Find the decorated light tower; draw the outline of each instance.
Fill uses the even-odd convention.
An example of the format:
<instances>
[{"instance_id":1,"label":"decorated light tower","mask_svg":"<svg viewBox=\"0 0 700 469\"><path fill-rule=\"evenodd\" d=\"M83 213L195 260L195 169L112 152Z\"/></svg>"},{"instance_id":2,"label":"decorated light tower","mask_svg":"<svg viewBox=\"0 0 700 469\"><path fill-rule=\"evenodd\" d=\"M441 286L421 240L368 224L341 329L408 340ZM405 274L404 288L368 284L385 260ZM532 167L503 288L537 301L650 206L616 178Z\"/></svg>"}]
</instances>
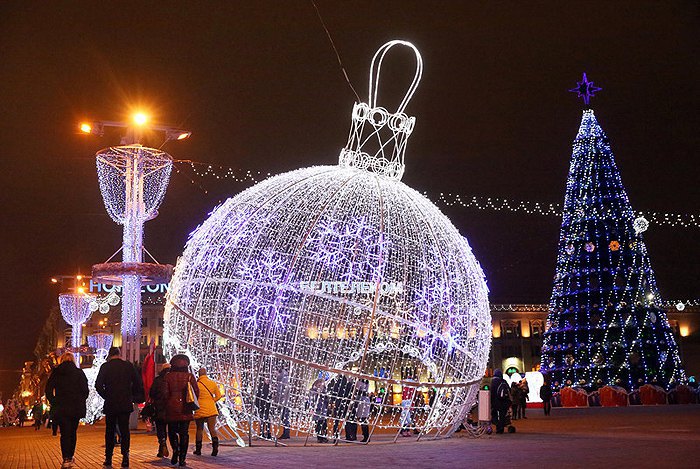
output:
<instances>
[{"instance_id":1,"label":"decorated light tower","mask_svg":"<svg viewBox=\"0 0 700 469\"><path fill-rule=\"evenodd\" d=\"M127 134L122 139L122 146L112 147L99 151L96 155L97 170L100 188L107 212L116 223L123 225L122 262L104 263L93 266L93 280L110 285L122 285L122 312L121 325L123 356L134 362L139 360L141 332L141 289L143 285L168 282L172 273L172 265L144 262L143 227L145 222L156 217L166 192L172 168L172 157L161 150L145 147L138 143L142 138L143 129L163 131L167 140L181 140L188 137L191 133L166 126L146 126L147 118L142 114L136 114L133 124L105 121L82 125L81 129L87 133L102 134L105 126L127 127Z\"/></svg>"},{"instance_id":2,"label":"decorated light tower","mask_svg":"<svg viewBox=\"0 0 700 469\"><path fill-rule=\"evenodd\" d=\"M76 362L79 366L79 360L78 351L81 345L82 329L82 324L90 317L91 313L90 307L91 297L84 293L74 292L76 293L64 293L59 295L59 304L62 316L66 323L72 326L71 341L71 348L76 355Z\"/></svg>"},{"instance_id":3,"label":"decorated light tower","mask_svg":"<svg viewBox=\"0 0 700 469\"><path fill-rule=\"evenodd\" d=\"M648 382L664 386L685 381L677 346L664 309L642 235L649 225L648 221L633 211L620 177L608 139L597 121L592 108L583 110L581 125L573 144L573 153L567 182L555 277L547 329L542 350L542 371L550 375L552 382L560 386L580 385L597 387L603 385L620 385L631 389ZM590 98L599 90L585 75L574 90L588 107Z\"/></svg>"}]
</instances>

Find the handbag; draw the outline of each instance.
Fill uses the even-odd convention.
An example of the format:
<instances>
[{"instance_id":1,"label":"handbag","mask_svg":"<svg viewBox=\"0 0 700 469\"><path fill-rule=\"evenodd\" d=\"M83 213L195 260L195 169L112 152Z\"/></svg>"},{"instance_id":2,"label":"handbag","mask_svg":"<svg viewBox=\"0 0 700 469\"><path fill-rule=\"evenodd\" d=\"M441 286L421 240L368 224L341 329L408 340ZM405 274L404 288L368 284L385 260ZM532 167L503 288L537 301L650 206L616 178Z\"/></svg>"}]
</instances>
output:
<instances>
[{"instance_id":1,"label":"handbag","mask_svg":"<svg viewBox=\"0 0 700 469\"><path fill-rule=\"evenodd\" d=\"M198 401L197 395L195 394L191 383L188 380L187 387L186 400L185 405L185 409L191 412L198 410L200 407Z\"/></svg>"},{"instance_id":2,"label":"handbag","mask_svg":"<svg viewBox=\"0 0 700 469\"><path fill-rule=\"evenodd\" d=\"M146 403L141 411L141 416L144 418L151 418L155 417L156 413L156 409L153 403L153 402L150 401Z\"/></svg>"}]
</instances>

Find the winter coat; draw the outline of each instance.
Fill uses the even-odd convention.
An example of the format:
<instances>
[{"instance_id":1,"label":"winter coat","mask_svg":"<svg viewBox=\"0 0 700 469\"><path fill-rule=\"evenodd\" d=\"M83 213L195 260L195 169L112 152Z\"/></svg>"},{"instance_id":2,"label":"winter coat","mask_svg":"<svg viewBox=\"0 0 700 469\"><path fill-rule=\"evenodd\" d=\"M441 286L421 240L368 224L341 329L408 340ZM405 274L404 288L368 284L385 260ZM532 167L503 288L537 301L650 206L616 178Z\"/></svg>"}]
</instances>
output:
<instances>
[{"instance_id":1,"label":"winter coat","mask_svg":"<svg viewBox=\"0 0 700 469\"><path fill-rule=\"evenodd\" d=\"M546 401L550 401L552 398L552 391L551 386L547 383L546 383L541 386L539 393L541 399L546 402Z\"/></svg>"},{"instance_id":2,"label":"winter coat","mask_svg":"<svg viewBox=\"0 0 700 469\"><path fill-rule=\"evenodd\" d=\"M86 402L89 392L87 379L83 371L77 367L73 362L66 361L53 370L47 382L45 392L51 406L51 413L52 419L71 418L83 418L86 414Z\"/></svg>"},{"instance_id":3,"label":"winter coat","mask_svg":"<svg viewBox=\"0 0 700 469\"><path fill-rule=\"evenodd\" d=\"M189 382L195 395L199 397L199 389L195 377L187 371L188 363L183 360L177 360L174 362L170 361L172 366L164 378L164 385L166 400L165 412L166 422L189 421L193 420L193 415L192 411L186 409L186 399Z\"/></svg>"},{"instance_id":4,"label":"winter coat","mask_svg":"<svg viewBox=\"0 0 700 469\"><path fill-rule=\"evenodd\" d=\"M164 373L163 371L157 376L156 376L149 391L149 398L152 402L155 408L156 412L152 420L165 421L166 398L165 391L165 376L168 373L167 369Z\"/></svg>"},{"instance_id":5,"label":"winter coat","mask_svg":"<svg viewBox=\"0 0 700 469\"><path fill-rule=\"evenodd\" d=\"M276 381L276 386L275 401L279 404L283 406L287 406L289 402L290 395L289 382L289 373L285 370L283 370L278 373Z\"/></svg>"},{"instance_id":6,"label":"winter coat","mask_svg":"<svg viewBox=\"0 0 700 469\"><path fill-rule=\"evenodd\" d=\"M504 379L498 376L492 377L491 386L491 408L501 410L511 405L510 394L510 390L508 385Z\"/></svg>"},{"instance_id":7,"label":"winter coat","mask_svg":"<svg viewBox=\"0 0 700 469\"><path fill-rule=\"evenodd\" d=\"M361 421L367 419L370 415L371 405L369 397L365 394L360 397L357 405L356 414L357 419Z\"/></svg>"},{"instance_id":8,"label":"winter coat","mask_svg":"<svg viewBox=\"0 0 700 469\"><path fill-rule=\"evenodd\" d=\"M328 397L326 394L325 387L314 387L309 390L309 400L308 400L310 409L314 412L313 416L313 420L318 421L327 418L328 414Z\"/></svg>"},{"instance_id":9,"label":"winter coat","mask_svg":"<svg viewBox=\"0 0 700 469\"><path fill-rule=\"evenodd\" d=\"M144 391L142 381L140 375L132 364L117 357L110 359L101 366L96 379L95 386L96 391L105 401L103 411L105 415L112 415L120 413L129 413L133 411L133 403L139 403L144 402Z\"/></svg>"},{"instance_id":10,"label":"winter coat","mask_svg":"<svg viewBox=\"0 0 700 469\"><path fill-rule=\"evenodd\" d=\"M194 416L195 419L204 418L218 415L218 410L216 404L222 397L218 384L207 376L203 375L198 378L197 383L199 390L199 409L195 411Z\"/></svg>"},{"instance_id":11,"label":"winter coat","mask_svg":"<svg viewBox=\"0 0 700 469\"><path fill-rule=\"evenodd\" d=\"M270 384L266 382L262 381L258 386L255 401L255 406L260 414L264 415L268 415L270 410Z\"/></svg>"}]
</instances>

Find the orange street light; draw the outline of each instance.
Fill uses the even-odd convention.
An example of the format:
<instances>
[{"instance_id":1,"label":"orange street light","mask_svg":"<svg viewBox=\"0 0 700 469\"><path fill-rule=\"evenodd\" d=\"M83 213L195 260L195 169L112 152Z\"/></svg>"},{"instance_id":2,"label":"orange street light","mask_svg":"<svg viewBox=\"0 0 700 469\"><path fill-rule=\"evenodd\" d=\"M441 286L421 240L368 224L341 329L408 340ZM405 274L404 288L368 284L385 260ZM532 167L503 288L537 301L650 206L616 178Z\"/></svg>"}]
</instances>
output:
<instances>
[{"instance_id":1,"label":"orange street light","mask_svg":"<svg viewBox=\"0 0 700 469\"><path fill-rule=\"evenodd\" d=\"M144 113L142 112L138 112L133 115L133 120L136 125L141 126L145 125L148 120L148 116Z\"/></svg>"},{"instance_id":2,"label":"orange street light","mask_svg":"<svg viewBox=\"0 0 700 469\"><path fill-rule=\"evenodd\" d=\"M84 133L89 134L92 132L92 126L88 123L81 123L80 126L80 131Z\"/></svg>"}]
</instances>

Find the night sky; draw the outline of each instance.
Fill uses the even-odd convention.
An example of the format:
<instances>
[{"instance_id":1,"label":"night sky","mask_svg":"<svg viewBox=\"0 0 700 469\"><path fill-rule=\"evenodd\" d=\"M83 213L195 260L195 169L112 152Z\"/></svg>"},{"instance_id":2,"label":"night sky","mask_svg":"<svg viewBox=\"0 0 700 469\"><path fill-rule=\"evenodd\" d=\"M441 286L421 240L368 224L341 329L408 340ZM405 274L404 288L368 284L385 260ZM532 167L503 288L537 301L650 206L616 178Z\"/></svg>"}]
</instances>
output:
<instances>
[{"instance_id":1,"label":"night sky","mask_svg":"<svg viewBox=\"0 0 700 469\"><path fill-rule=\"evenodd\" d=\"M333 164L346 141L354 97L310 1L259 1L251 2L3 2L0 6L0 143L2 232L0 299L0 370L17 370L31 355L38 333L59 290L48 281L52 275L89 273L92 264L105 261L121 244L121 228L106 215L97 184L93 153L120 140L118 130L100 137L77 135L77 123L84 118L119 120L138 107L149 110L155 121L180 125L193 131L192 139L163 146L173 157L274 174L314 164ZM415 130L408 142L404 182L436 199L440 192L562 203L573 139L580 123L582 103L570 92L584 72L603 89L591 103L608 136L634 210L698 214L699 201L697 158L700 141L699 53L700 9L698 2L593 1L585 2L466 2L316 1L356 90L366 100L369 63L375 50L389 39L408 39L420 49L425 63L424 78L406 112L418 118ZM553 277L560 220L554 217L454 208L444 210L471 244L486 273L494 302L548 302ZM147 223L145 245L160 262L175 263L187 237L217 203L246 188L246 184L194 178L188 166L178 165L183 174L174 173L159 217ZM700 228L652 226L645 237L662 296L674 299L700 298ZM412 75L412 57L403 52L389 55L379 104L395 108ZM1 371L0 386L5 399L16 385L19 374Z\"/></svg>"}]
</instances>

